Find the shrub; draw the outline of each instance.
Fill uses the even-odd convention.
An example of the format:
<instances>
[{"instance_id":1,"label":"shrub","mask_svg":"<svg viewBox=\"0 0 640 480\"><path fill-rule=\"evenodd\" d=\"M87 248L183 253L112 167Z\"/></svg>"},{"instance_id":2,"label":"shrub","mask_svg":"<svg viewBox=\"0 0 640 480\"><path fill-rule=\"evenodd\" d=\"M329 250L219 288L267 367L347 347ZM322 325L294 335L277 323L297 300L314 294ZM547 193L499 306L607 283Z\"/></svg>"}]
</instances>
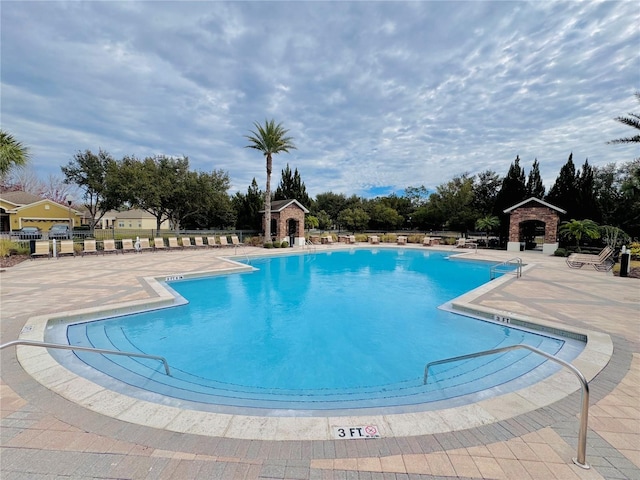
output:
<instances>
[{"instance_id":1,"label":"shrub","mask_svg":"<svg viewBox=\"0 0 640 480\"><path fill-rule=\"evenodd\" d=\"M569 254L566 249L562 248L557 248L553 255L555 256L562 257L567 257Z\"/></svg>"},{"instance_id":2,"label":"shrub","mask_svg":"<svg viewBox=\"0 0 640 480\"><path fill-rule=\"evenodd\" d=\"M412 234L408 236L407 241L409 243L416 243L421 244L425 235L419 234Z\"/></svg>"},{"instance_id":3,"label":"shrub","mask_svg":"<svg viewBox=\"0 0 640 480\"><path fill-rule=\"evenodd\" d=\"M640 259L640 242L634 242L630 244L630 248L631 256L634 259Z\"/></svg>"},{"instance_id":4,"label":"shrub","mask_svg":"<svg viewBox=\"0 0 640 480\"><path fill-rule=\"evenodd\" d=\"M356 242L368 243L368 235L366 234L356 234L355 237Z\"/></svg>"},{"instance_id":5,"label":"shrub","mask_svg":"<svg viewBox=\"0 0 640 480\"><path fill-rule=\"evenodd\" d=\"M286 241L282 241L280 245L281 248L288 248L289 246L289 245L288 241L284 240Z\"/></svg>"},{"instance_id":6,"label":"shrub","mask_svg":"<svg viewBox=\"0 0 640 480\"><path fill-rule=\"evenodd\" d=\"M0 257L8 257L11 253L13 244L14 243L7 239L1 239L0 242Z\"/></svg>"},{"instance_id":7,"label":"shrub","mask_svg":"<svg viewBox=\"0 0 640 480\"><path fill-rule=\"evenodd\" d=\"M273 248L273 243L271 242L267 242L265 243L264 244L264 248L270 249Z\"/></svg>"},{"instance_id":8,"label":"shrub","mask_svg":"<svg viewBox=\"0 0 640 480\"><path fill-rule=\"evenodd\" d=\"M273 249L274 248L280 248L281 245L279 241L276 240L272 242Z\"/></svg>"},{"instance_id":9,"label":"shrub","mask_svg":"<svg viewBox=\"0 0 640 480\"><path fill-rule=\"evenodd\" d=\"M385 234L381 236L380 240L384 243L396 243L397 241L397 235L395 234Z\"/></svg>"},{"instance_id":10,"label":"shrub","mask_svg":"<svg viewBox=\"0 0 640 480\"><path fill-rule=\"evenodd\" d=\"M263 245L263 239L259 236L253 236L255 237L244 238L244 243L251 246L257 247Z\"/></svg>"}]
</instances>

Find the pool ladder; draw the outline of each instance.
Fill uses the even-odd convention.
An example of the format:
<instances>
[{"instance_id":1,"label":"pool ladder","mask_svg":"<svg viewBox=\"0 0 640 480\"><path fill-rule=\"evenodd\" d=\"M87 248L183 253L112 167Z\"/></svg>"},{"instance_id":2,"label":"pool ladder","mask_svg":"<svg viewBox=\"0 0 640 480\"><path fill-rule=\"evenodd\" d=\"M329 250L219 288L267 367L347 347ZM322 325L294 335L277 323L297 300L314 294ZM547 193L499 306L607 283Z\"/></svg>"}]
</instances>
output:
<instances>
[{"instance_id":1,"label":"pool ladder","mask_svg":"<svg viewBox=\"0 0 640 480\"><path fill-rule=\"evenodd\" d=\"M72 345L41 342L26 340L15 340L0 345L0 350L10 346L19 345L42 347L47 348L69 350L90 352L102 354L109 354L134 357L154 359L162 362L164 366L165 372L168 376L171 376L170 369L167 361L164 357L153 355L134 352L127 352L115 350L102 349L91 347L76 346Z\"/></svg>"},{"instance_id":2,"label":"pool ladder","mask_svg":"<svg viewBox=\"0 0 640 480\"><path fill-rule=\"evenodd\" d=\"M521 257L515 257L508 260L498 264L491 266L490 271L490 280L497 278L498 274L514 274L519 279L522 275L522 268L523 266Z\"/></svg>"},{"instance_id":3,"label":"pool ladder","mask_svg":"<svg viewBox=\"0 0 640 480\"><path fill-rule=\"evenodd\" d=\"M589 388L587 380L584 376L576 367L571 364L537 348L522 344L508 346L474 353L430 362L426 364L424 372L423 383L426 386L428 378L428 371L431 366L494 354L522 348L542 356L565 367L575 374L580 382L582 388L581 401L580 424L578 439L577 457L572 459L575 465L585 469L591 468L586 462L586 439L588 423L589 393Z\"/></svg>"}]
</instances>

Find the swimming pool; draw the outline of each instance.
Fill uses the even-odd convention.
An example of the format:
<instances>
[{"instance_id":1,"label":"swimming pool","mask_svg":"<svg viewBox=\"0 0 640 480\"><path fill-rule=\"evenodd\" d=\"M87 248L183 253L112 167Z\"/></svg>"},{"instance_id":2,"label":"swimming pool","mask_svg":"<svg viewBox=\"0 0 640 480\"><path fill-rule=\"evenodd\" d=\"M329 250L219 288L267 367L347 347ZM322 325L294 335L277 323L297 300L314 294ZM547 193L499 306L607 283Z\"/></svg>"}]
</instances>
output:
<instances>
[{"instance_id":1,"label":"swimming pool","mask_svg":"<svg viewBox=\"0 0 640 480\"><path fill-rule=\"evenodd\" d=\"M358 408L428 407L481 394L512 389L514 381L534 382L556 370L528 352L516 352L435 367L426 386L421 383L425 363L448 357L523 342L554 354L576 356L578 348L566 348L568 341L453 314L437 307L489 280L488 263L450 260L446 254L405 249L357 249L350 251L276 257L254 261L256 272L171 282L170 286L190 303L181 306L105 320L70 325L66 333L70 344L136 351L167 357L174 375L168 378L156 361L76 353L82 361L108 376L97 379L113 388L134 387L144 392L197 405L210 405L268 410L340 410Z\"/></svg>"}]
</instances>

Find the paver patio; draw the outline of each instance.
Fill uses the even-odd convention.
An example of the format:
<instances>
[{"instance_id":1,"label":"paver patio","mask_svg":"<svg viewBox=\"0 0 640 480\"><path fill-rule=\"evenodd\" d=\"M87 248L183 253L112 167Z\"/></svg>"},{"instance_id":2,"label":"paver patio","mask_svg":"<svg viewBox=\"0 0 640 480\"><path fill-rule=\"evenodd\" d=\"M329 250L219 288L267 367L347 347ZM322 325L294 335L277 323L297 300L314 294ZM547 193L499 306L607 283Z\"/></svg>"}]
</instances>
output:
<instances>
[{"instance_id":1,"label":"paver patio","mask_svg":"<svg viewBox=\"0 0 640 480\"><path fill-rule=\"evenodd\" d=\"M131 423L100 414L70 401L34 380L18 363L16 348L2 350L0 473L3 479L74 478L124 478L309 479L414 479L442 478L499 479L555 478L562 479L640 479L640 281L586 269L570 270L561 259L522 251L524 262L535 265L521 278L508 280L474 298L471 304L570 327L610 334L614 351L606 367L590 383L591 396L587 453L590 470L581 469L570 461L576 454L580 392L574 393L547 406L497 422L470 428L427 435L390 437L366 440L258 440L182 433ZM0 273L0 331L2 343L18 338L24 325L34 317L132 301L144 301L157 295L142 278L221 269L227 265L217 255L227 254L243 258L251 249L220 251L211 250L181 251L28 261ZM506 252L481 251L471 256L502 261L514 255Z\"/></svg>"}]
</instances>

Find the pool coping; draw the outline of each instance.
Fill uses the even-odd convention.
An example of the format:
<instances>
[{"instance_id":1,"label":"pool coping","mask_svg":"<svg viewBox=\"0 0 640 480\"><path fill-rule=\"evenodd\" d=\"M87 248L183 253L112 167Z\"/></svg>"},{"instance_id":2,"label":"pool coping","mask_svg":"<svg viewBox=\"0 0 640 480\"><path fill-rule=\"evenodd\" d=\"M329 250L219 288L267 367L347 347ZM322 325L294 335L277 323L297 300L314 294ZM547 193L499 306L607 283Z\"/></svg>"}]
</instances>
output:
<instances>
[{"instance_id":1,"label":"pool coping","mask_svg":"<svg viewBox=\"0 0 640 480\"><path fill-rule=\"evenodd\" d=\"M434 434L468 429L501 421L550 405L578 390L581 386L570 371L562 370L543 380L520 390L481 400L472 404L450 408L417 412L368 415L289 416L286 411L280 416L261 416L218 413L190 410L142 400L109 390L70 371L55 360L46 349L17 346L17 357L24 370L40 384L73 402L97 413L135 424L177 432L227 438L262 440L334 440L334 427L349 425L376 425L382 437L398 437ZM562 327L552 322L471 304L475 299L515 278L510 276L503 276L451 300L453 309L490 319L497 315L515 322L523 322L531 328L587 337L586 347L572 363L590 381L606 366L613 352L613 344L610 336L596 331ZM164 277L144 277L144 281L157 297L121 303L115 306L91 308L33 317L27 321L20 335L21 340L43 341L46 329L50 322L68 322L94 319L98 316L121 315L142 309L167 307L175 302L175 297L162 282ZM229 269L186 273L184 278L248 271L254 268L225 258L232 265ZM533 263L524 268L533 268Z\"/></svg>"}]
</instances>

